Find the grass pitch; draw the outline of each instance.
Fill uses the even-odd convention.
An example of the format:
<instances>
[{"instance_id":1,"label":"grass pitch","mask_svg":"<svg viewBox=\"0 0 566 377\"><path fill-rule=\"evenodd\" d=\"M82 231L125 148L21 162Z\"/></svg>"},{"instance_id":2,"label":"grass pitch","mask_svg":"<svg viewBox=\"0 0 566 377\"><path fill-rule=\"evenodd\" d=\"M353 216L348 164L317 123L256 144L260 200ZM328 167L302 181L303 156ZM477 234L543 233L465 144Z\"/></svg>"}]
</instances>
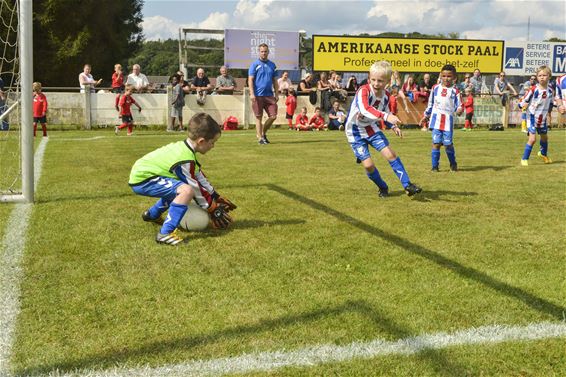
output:
<instances>
[{"instance_id":1,"label":"grass pitch","mask_svg":"<svg viewBox=\"0 0 566 377\"><path fill-rule=\"evenodd\" d=\"M564 320L566 302L565 213L566 133L560 129L550 132L551 165L545 165L533 154L529 168L519 165L526 138L520 131L455 133L455 143L460 172L451 173L443 150L440 173L430 173L430 134L409 130L403 140L387 134L412 179L425 190L419 197L407 198L388 164L374 151L374 159L392 194L384 201L355 160L342 132L301 133L275 129L270 134L271 145L258 146L251 131L225 132L213 151L199 159L205 172L218 191L238 204L233 229L186 234L191 241L178 249L155 244L154 237L159 228L141 221L141 214L154 200L134 195L126 184L133 161L155 148L183 138L181 134L138 132L132 137L115 137L110 131L50 133L23 261L22 302L12 363L17 376L147 365L155 367L201 359L214 359L255 352L289 350L320 344L344 344L375 339L392 340L428 333L447 332L493 324L523 325L535 322ZM408 356L393 356L271 371L270 376L360 376L561 375L566 369L564 338L528 342L511 342L495 345L467 345Z\"/></svg>"}]
</instances>

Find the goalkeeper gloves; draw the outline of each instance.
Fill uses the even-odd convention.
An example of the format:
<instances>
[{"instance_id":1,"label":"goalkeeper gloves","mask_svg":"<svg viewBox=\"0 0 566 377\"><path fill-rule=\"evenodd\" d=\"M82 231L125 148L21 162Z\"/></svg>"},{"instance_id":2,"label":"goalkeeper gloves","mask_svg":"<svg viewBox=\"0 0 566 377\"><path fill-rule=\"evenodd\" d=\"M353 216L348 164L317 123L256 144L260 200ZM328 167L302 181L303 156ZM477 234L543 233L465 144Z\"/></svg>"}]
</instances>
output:
<instances>
[{"instance_id":1,"label":"goalkeeper gloves","mask_svg":"<svg viewBox=\"0 0 566 377\"><path fill-rule=\"evenodd\" d=\"M231 217L228 213L227 207L223 204L218 204L213 201L211 205L207 210L212 223L213 227L217 229L224 229L228 228L233 221Z\"/></svg>"},{"instance_id":2,"label":"goalkeeper gloves","mask_svg":"<svg viewBox=\"0 0 566 377\"><path fill-rule=\"evenodd\" d=\"M225 207L225 211L228 212L237 208L237 206L232 202L228 199L220 196L217 196L215 200L217 204L222 205Z\"/></svg>"}]
</instances>

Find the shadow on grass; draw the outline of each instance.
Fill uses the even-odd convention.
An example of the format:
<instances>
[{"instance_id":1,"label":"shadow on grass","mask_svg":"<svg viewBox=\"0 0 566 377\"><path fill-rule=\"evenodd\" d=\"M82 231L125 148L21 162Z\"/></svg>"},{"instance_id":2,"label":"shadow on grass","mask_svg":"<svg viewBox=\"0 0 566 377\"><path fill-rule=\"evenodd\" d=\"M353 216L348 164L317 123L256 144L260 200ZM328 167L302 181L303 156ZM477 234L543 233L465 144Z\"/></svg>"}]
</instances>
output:
<instances>
[{"instance_id":1,"label":"shadow on grass","mask_svg":"<svg viewBox=\"0 0 566 377\"><path fill-rule=\"evenodd\" d=\"M524 290L493 278L482 272L472 268L463 265L440 254L407 240L360 221L348 215L342 213L325 205L276 185L267 185L268 188L289 198L302 203L336 218L372 235L379 237L400 247L409 252L420 256L434 263L443 268L450 270L464 278L477 282L488 288L508 297L518 300L533 309L556 319L562 320L566 312L566 308L536 296Z\"/></svg>"},{"instance_id":2,"label":"shadow on grass","mask_svg":"<svg viewBox=\"0 0 566 377\"><path fill-rule=\"evenodd\" d=\"M256 228L265 227L280 226L297 225L306 223L305 219L293 219L269 221L255 220L240 220L236 219L232 225L227 229L212 229L208 228L202 231L195 231L187 232L190 234L189 238L190 240L207 238L212 237L218 237L235 230L251 229ZM156 228L159 225L155 224Z\"/></svg>"},{"instance_id":3,"label":"shadow on grass","mask_svg":"<svg viewBox=\"0 0 566 377\"><path fill-rule=\"evenodd\" d=\"M479 194L475 192L457 191L447 191L443 190L433 191L427 191L425 186L423 192L418 195L411 197L411 200L417 201L428 202L433 200L438 201L453 201L445 198L447 196L475 196ZM406 196L406 193L403 191L390 191L389 193L389 197Z\"/></svg>"},{"instance_id":4,"label":"shadow on grass","mask_svg":"<svg viewBox=\"0 0 566 377\"><path fill-rule=\"evenodd\" d=\"M480 166L458 167L458 171L466 172L467 171L481 171L486 170L501 171L512 168L515 166L508 165L506 166Z\"/></svg>"},{"instance_id":5,"label":"shadow on grass","mask_svg":"<svg viewBox=\"0 0 566 377\"><path fill-rule=\"evenodd\" d=\"M35 367L17 371L15 376L31 376L44 375L55 371L59 374L78 371L91 368L100 368L104 366L113 367L119 366L134 358L196 348L218 342L250 335L270 332L297 325L304 325L329 318L353 313L357 313L368 318L376 328L390 335L390 339L402 339L416 335L408 329L402 327L363 300L347 301L337 306L322 308L303 313L296 313L274 318L265 319L257 322L218 330L204 334L163 341L151 342L136 349L126 349L122 348L74 360ZM441 350L424 350L415 356L431 364L438 375L453 376L461 376L466 374L465 368L450 361L444 357Z\"/></svg>"}]
</instances>

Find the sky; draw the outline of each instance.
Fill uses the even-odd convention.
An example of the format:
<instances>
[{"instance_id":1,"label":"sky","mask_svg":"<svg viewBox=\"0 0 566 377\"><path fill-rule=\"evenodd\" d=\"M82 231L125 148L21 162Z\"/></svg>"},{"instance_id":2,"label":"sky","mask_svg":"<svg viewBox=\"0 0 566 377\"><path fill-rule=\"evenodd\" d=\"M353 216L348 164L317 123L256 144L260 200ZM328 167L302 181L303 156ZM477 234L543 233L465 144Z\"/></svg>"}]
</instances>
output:
<instances>
[{"instance_id":1,"label":"sky","mask_svg":"<svg viewBox=\"0 0 566 377\"><path fill-rule=\"evenodd\" d=\"M554 37L566 39L566 1L505 1L483 0L457 1L362 1L335 0L317 1L304 0L298 1L253 0L218 1L214 0L196 1L145 0L142 12L144 17L143 28L146 40L169 39L178 39L180 28L225 29L247 29L281 31L306 31L307 35L320 34L340 35L347 34L393 32L408 33L414 31L427 34L458 32L461 38L472 39L487 39L511 41L540 41Z\"/></svg>"}]
</instances>

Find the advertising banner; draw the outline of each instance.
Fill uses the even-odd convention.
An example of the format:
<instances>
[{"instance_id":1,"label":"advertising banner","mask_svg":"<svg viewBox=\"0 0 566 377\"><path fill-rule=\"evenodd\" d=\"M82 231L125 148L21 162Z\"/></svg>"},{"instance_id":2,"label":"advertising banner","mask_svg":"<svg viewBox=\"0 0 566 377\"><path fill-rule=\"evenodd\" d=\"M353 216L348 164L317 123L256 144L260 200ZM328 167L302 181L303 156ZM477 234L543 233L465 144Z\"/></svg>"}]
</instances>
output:
<instances>
[{"instance_id":1,"label":"advertising banner","mask_svg":"<svg viewBox=\"0 0 566 377\"><path fill-rule=\"evenodd\" d=\"M335 70L353 72L367 72L369 68L375 61L386 60L392 64L394 70L405 72L439 72L443 65L448 64L454 65L458 72L472 72L478 67L482 73L498 73L502 70L504 41L446 39L422 39L365 37L313 35L313 70L318 71Z\"/></svg>"},{"instance_id":2,"label":"advertising banner","mask_svg":"<svg viewBox=\"0 0 566 377\"><path fill-rule=\"evenodd\" d=\"M551 70L553 75L561 75L566 73L566 42L506 42L505 47L504 70L507 75L527 76L536 73L536 69L541 66L548 66Z\"/></svg>"},{"instance_id":3,"label":"advertising banner","mask_svg":"<svg viewBox=\"0 0 566 377\"><path fill-rule=\"evenodd\" d=\"M267 31L231 29L225 29L225 42L224 59L225 65L229 68L247 69L253 61L257 60L259 56L258 51L258 46L264 43L268 45L269 49L269 60L273 61L279 70L295 70L299 69L299 32Z\"/></svg>"}]
</instances>

